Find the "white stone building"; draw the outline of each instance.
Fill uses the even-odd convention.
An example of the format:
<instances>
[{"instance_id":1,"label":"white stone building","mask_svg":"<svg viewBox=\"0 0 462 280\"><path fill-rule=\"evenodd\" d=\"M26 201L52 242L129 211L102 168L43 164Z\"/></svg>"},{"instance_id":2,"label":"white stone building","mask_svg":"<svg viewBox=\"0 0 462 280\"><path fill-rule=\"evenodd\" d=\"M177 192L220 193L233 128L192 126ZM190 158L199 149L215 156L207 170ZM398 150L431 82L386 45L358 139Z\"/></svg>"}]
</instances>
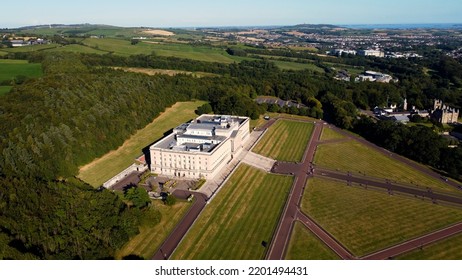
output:
<instances>
[{"instance_id":1,"label":"white stone building","mask_svg":"<svg viewBox=\"0 0 462 280\"><path fill-rule=\"evenodd\" d=\"M241 151L245 142L249 139L250 135L249 122L249 117L210 115L203 115L188 123L182 124L173 130L173 133L167 136L150 147L150 151L151 163L150 168L151 172L171 177L194 179L203 178L207 179L212 178L233 158L233 155Z\"/></svg>"}]
</instances>

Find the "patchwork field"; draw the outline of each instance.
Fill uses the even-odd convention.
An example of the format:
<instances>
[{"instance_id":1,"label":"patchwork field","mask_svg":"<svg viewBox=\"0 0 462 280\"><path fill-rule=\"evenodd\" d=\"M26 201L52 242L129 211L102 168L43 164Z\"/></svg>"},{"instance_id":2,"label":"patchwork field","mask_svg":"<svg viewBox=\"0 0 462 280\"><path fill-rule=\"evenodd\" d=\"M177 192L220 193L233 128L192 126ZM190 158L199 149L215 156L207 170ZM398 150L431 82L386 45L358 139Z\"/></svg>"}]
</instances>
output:
<instances>
[{"instance_id":1,"label":"patchwork field","mask_svg":"<svg viewBox=\"0 0 462 280\"><path fill-rule=\"evenodd\" d=\"M268 248L262 245L262 242L270 243L293 180L292 177L269 174L245 165L240 165L236 171L218 194L204 210L176 250L172 258L181 260L194 259L213 260L217 259L232 260L263 259Z\"/></svg>"},{"instance_id":2,"label":"patchwork field","mask_svg":"<svg viewBox=\"0 0 462 280\"><path fill-rule=\"evenodd\" d=\"M309 230L300 222L296 222L291 236L287 254L285 259L290 260L335 260L340 259L337 254L336 254L320 240Z\"/></svg>"},{"instance_id":3,"label":"patchwork field","mask_svg":"<svg viewBox=\"0 0 462 280\"><path fill-rule=\"evenodd\" d=\"M385 155L356 141L352 140L346 142L323 144L318 146L315 158L315 163L320 166L343 171L360 172L369 176L389 179L395 181L422 187L423 188L430 187L450 192L457 192L459 191L445 184L442 180L433 178L416 170L409 166L391 157Z\"/></svg>"},{"instance_id":4,"label":"patchwork field","mask_svg":"<svg viewBox=\"0 0 462 280\"><path fill-rule=\"evenodd\" d=\"M44 45L38 45L24 46L22 47L8 48L2 50L9 53L34 52L35 51L41 51L47 49L51 49L56 48L60 45L56 44L48 44Z\"/></svg>"},{"instance_id":5,"label":"patchwork field","mask_svg":"<svg viewBox=\"0 0 462 280\"><path fill-rule=\"evenodd\" d=\"M177 44L171 43L167 44L156 42L141 42L133 46L129 40L113 39L96 39L88 38L83 41L85 45L102 51L111 52L118 55L122 55L149 54L153 52L161 56L173 56L175 57L212 62L229 63L235 62L232 56L226 53L224 49L205 46L194 46L186 44Z\"/></svg>"},{"instance_id":6,"label":"patchwork field","mask_svg":"<svg viewBox=\"0 0 462 280\"><path fill-rule=\"evenodd\" d=\"M398 257L397 259L412 260L462 260L462 234L459 234L430 245L422 247L422 249L418 249Z\"/></svg>"},{"instance_id":7,"label":"patchwork field","mask_svg":"<svg viewBox=\"0 0 462 280\"><path fill-rule=\"evenodd\" d=\"M197 116L193 111L206 102L200 101L193 102L179 102L164 112L144 128L138 131L131 137L120 147L116 150L109 153L80 168L78 177L93 186L97 187L127 167L134 162L135 157L141 155L143 148L163 137L164 133L184 122L188 121Z\"/></svg>"},{"instance_id":8,"label":"patchwork field","mask_svg":"<svg viewBox=\"0 0 462 280\"><path fill-rule=\"evenodd\" d=\"M439 229L462 220L462 209L447 207L420 201L416 199L397 196L390 196L384 193L347 186L342 182L318 178L309 179L305 193L302 199L302 210L316 221L354 254L359 257L367 254Z\"/></svg>"},{"instance_id":9,"label":"patchwork field","mask_svg":"<svg viewBox=\"0 0 462 280\"><path fill-rule=\"evenodd\" d=\"M42 73L41 64L37 63L29 63L25 60L20 60L0 59L0 81L12 80L12 79L20 75L32 78L39 77L43 74Z\"/></svg>"},{"instance_id":10,"label":"patchwork field","mask_svg":"<svg viewBox=\"0 0 462 280\"><path fill-rule=\"evenodd\" d=\"M299 121L279 120L274 124L273 124L253 150L253 152L281 161L301 162L305 150L313 130L313 124Z\"/></svg>"},{"instance_id":11,"label":"patchwork field","mask_svg":"<svg viewBox=\"0 0 462 280\"><path fill-rule=\"evenodd\" d=\"M144 215L146 216L140 227L140 233L135 236L118 251L117 251L115 256L118 260L127 255L136 255L144 258L145 259L150 259L156 252L160 246L186 213L192 204L187 202L178 202L172 206L166 206L162 201L153 201L154 208L160 211L162 217L161 222L157 224L149 218L149 215Z\"/></svg>"},{"instance_id":12,"label":"patchwork field","mask_svg":"<svg viewBox=\"0 0 462 280\"><path fill-rule=\"evenodd\" d=\"M71 45L61 46L56 48L44 50L47 52L67 52L84 53L103 54L108 54L108 52L89 47L87 46L75 44L69 44Z\"/></svg>"}]
</instances>

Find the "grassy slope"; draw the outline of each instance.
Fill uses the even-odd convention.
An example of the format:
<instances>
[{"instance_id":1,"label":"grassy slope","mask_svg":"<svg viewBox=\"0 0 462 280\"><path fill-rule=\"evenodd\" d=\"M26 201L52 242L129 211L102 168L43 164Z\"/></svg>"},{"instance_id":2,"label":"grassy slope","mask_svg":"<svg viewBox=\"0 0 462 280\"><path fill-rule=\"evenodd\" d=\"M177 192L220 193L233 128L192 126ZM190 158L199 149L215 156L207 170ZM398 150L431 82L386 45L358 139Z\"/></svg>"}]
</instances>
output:
<instances>
[{"instance_id":1,"label":"grassy slope","mask_svg":"<svg viewBox=\"0 0 462 280\"><path fill-rule=\"evenodd\" d=\"M302 199L302 210L312 217L323 227L357 256L361 256L433 231L462 220L462 210L433 204L414 199L397 196L390 196L384 193L346 186L344 183L319 178L315 178L308 181L307 190Z\"/></svg>"},{"instance_id":2,"label":"grassy slope","mask_svg":"<svg viewBox=\"0 0 462 280\"><path fill-rule=\"evenodd\" d=\"M398 259L415 260L462 260L462 234L459 234L438 242L410 252L406 254L399 256Z\"/></svg>"},{"instance_id":3,"label":"grassy slope","mask_svg":"<svg viewBox=\"0 0 462 280\"><path fill-rule=\"evenodd\" d=\"M0 81L10 80L19 75L21 75L32 78L39 77L43 74L42 73L41 64L37 63L29 63L25 60L6 60L0 60Z\"/></svg>"},{"instance_id":4,"label":"grassy slope","mask_svg":"<svg viewBox=\"0 0 462 280\"><path fill-rule=\"evenodd\" d=\"M346 139L345 138L345 136L341 134L334 130L327 127L323 127L323 129L320 138L321 141L334 140Z\"/></svg>"},{"instance_id":5,"label":"grassy slope","mask_svg":"<svg viewBox=\"0 0 462 280\"><path fill-rule=\"evenodd\" d=\"M85 53L104 54L108 54L108 52L107 51L97 50L97 49L82 45L74 44L70 44L72 45L68 45L52 49L44 50L47 52L66 52Z\"/></svg>"},{"instance_id":6,"label":"grassy slope","mask_svg":"<svg viewBox=\"0 0 462 280\"><path fill-rule=\"evenodd\" d=\"M125 256L132 254L140 256L146 259L150 259L170 233L175 227L186 213L189 208L190 208L191 204L186 202L178 202L172 206L167 206L159 200L152 202L155 209L159 210L162 216L161 222L158 224L151 225L149 220L143 222L140 228L140 233L135 236L118 251L117 251L115 256L118 260Z\"/></svg>"},{"instance_id":7,"label":"grassy slope","mask_svg":"<svg viewBox=\"0 0 462 280\"><path fill-rule=\"evenodd\" d=\"M252 259L263 259L266 253L266 248L262 246L262 241L270 242L275 229L293 179L287 176L272 175L246 165L241 165L211 203L206 207L173 255L173 259L237 259L241 260Z\"/></svg>"},{"instance_id":8,"label":"grassy slope","mask_svg":"<svg viewBox=\"0 0 462 280\"><path fill-rule=\"evenodd\" d=\"M45 45L36 45L20 47L10 48L2 49L3 51L11 53L30 52L56 48L60 45L56 44L47 44Z\"/></svg>"},{"instance_id":9,"label":"grassy slope","mask_svg":"<svg viewBox=\"0 0 462 280\"><path fill-rule=\"evenodd\" d=\"M287 254L285 259L290 260L336 260L340 258L337 255L300 222L296 222L290 241Z\"/></svg>"},{"instance_id":10,"label":"grassy slope","mask_svg":"<svg viewBox=\"0 0 462 280\"><path fill-rule=\"evenodd\" d=\"M4 95L8 93L9 93L12 87L10 86L0 86L0 96Z\"/></svg>"},{"instance_id":11,"label":"grassy slope","mask_svg":"<svg viewBox=\"0 0 462 280\"><path fill-rule=\"evenodd\" d=\"M271 126L262 139L253 150L255 152L278 160L300 162L302 158L313 129L313 124L309 123L285 120L279 120Z\"/></svg>"},{"instance_id":12,"label":"grassy slope","mask_svg":"<svg viewBox=\"0 0 462 280\"><path fill-rule=\"evenodd\" d=\"M368 176L384 178L404 183L417 185L425 187L429 186L433 188L437 188L451 192L458 191L441 181L424 174L400 162L358 142L352 140L346 142L325 144L319 145L315 158L315 163L320 166L327 167L331 169L338 169L343 171L360 172L364 173Z\"/></svg>"},{"instance_id":13,"label":"grassy slope","mask_svg":"<svg viewBox=\"0 0 462 280\"><path fill-rule=\"evenodd\" d=\"M127 167L134 162L134 158L142 153L142 149L159 139L162 138L164 133L182 123L188 121L196 116L193 110L206 102L200 101L194 102L182 102L176 103L173 107L169 108L152 122L142 129L137 132L131 137L120 147L116 151L112 151L100 158L80 168L79 178L96 187L100 185Z\"/></svg>"}]
</instances>

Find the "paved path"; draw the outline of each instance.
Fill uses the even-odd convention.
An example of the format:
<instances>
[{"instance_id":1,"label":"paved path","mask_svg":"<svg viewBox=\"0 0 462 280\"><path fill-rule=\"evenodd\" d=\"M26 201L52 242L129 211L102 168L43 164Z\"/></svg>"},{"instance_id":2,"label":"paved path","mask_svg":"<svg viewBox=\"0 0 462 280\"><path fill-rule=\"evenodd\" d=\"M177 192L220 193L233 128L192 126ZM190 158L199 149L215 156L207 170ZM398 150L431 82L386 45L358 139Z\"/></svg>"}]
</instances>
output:
<instances>
[{"instance_id":1,"label":"paved path","mask_svg":"<svg viewBox=\"0 0 462 280\"><path fill-rule=\"evenodd\" d=\"M207 198L204 194L198 193L194 193L195 197L195 201L187 213L179 223L173 231L167 238L152 258L152 259L157 260L169 259L171 255L189 229L193 224L197 217L203 209L205 207ZM177 197L182 199L186 199L189 195L194 194L190 192L182 190L176 190L173 194Z\"/></svg>"},{"instance_id":2,"label":"paved path","mask_svg":"<svg viewBox=\"0 0 462 280\"><path fill-rule=\"evenodd\" d=\"M410 251L417 249L421 249L427 245L449 237L462 232L462 223L459 223L452 226L446 228L411 240L389 248L380 251L369 255L362 258L368 260L378 260L389 259Z\"/></svg>"},{"instance_id":3,"label":"paved path","mask_svg":"<svg viewBox=\"0 0 462 280\"><path fill-rule=\"evenodd\" d=\"M242 161L242 162L259 169L261 169L267 172L270 172L276 161L273 159L265 157L249 151L245 156Z\"/></svg>"},{"instance_id":4,"label":"paved path","mask_svg":"<svg viewBox=\"0 0 462 280\"><path fill-rule=\"evenodd\" d=\"M289 163L279 163L272 169L278 173L293 174L295 177L294 182L287 201L275 234L269 248L266 258L272 260L280 260L284 259L285 253L293 226L295 220L299 211L299 204L306 184L307 174L311 169L311 163L313 159L315 151L315 147L314 143L319 139L322 129L322 124L318 122L315 125L312 135L304 154L303 162L299 164Z\"/></svg>"}]
</instances>

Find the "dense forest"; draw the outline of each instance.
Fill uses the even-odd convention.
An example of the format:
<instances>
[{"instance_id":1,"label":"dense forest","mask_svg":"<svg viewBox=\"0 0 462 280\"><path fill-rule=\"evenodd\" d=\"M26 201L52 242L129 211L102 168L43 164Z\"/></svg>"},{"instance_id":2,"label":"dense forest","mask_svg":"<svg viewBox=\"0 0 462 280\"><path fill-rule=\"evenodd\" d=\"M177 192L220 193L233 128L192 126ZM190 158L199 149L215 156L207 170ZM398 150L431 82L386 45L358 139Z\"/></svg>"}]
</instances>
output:
<instances>
[{"instance_id":1,"label":"dense forest","mask_svg":"<svg viewBox=\"0 0 462 280\"><path fill-rule=\"evenodd\" d=\"M436 57L431 61L398 60L386 63L379 59L355 60L351 58L342 58L346 64L363 64L375 69L392 73L401 80L396 84L364 83L349 83L332 80L332 73L317 73L310 71L283 71L265 59L245 60L238 64L222 64L151 55L138 55L127 57L108 55L35 52L8 54L7 58L24 59L42 64L44 77L26 80L15 86L10 93L0 97L0 258L92 259L111 258L114 251L136 233L140 209L130 209L115 195L105 190L98 191L73 178L81 166L117 147L134 132L147 124L167 107L178 101L197 99L209 101L210 107L197 109L226 114L246 115L255 118L267 111L280 111L326 119L340 127L354 131L377 144L418 161L446 171L452 176L459 177L462 171L462 148L449 149L447 143L433 129L419 126L412 127L358 117L358 108L368 109L391 102L400 104L406 97L410 104L422 109L430 107L434 98L444 99L450 105L462 108L462 96L460 88L462 67L457 61L444 57ZM182 74L174 76L160 75L151 76L125 72L113 67L137 67L208 72L216 75L199 78ZM294 100L307 105L304 109L288 108L256 104L253 99L259 95L276 96L285 100ZM320 63L327 62L317 57Z\"/></svg>"}]
</instances>

